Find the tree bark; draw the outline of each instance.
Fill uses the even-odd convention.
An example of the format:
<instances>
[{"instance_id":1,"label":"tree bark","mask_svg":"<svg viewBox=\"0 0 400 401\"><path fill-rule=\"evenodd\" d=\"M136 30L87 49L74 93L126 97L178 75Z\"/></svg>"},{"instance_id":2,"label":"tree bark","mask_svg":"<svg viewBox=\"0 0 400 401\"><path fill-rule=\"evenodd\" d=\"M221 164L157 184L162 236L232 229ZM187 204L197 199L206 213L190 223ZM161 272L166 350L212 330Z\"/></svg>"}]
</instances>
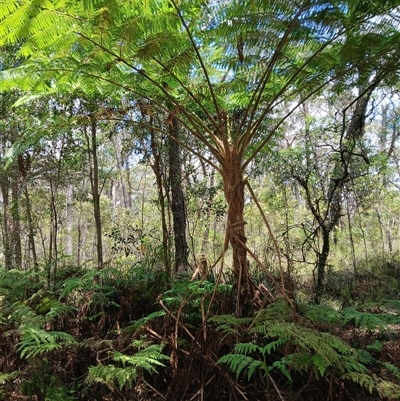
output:
<instances>
[{"instance_id":1,"label":"tree bark","mask_svg":"<svg viewBox=\"0 0 400 401\"><path fill-rule=\"evenodd\" d=\"M325 286L325 272L330 251L330 230L323 226L321 227L322 235L322 246L321 251L317 253L317 280L314 300L316 304L319 304L321 300Z\"/></svg>"},{"instance_id":2,"label":"tree bark","mask_svg":"<svg viewBox=\"0 0 400 401\"><path fill-rule=\"evenodd\" d=\"M152 153L154 160L151 166L155 175L157 188L158 198L161 213L162 235L162 246L165 271L168 277L172 276L171 275L171 266L169 250L169 232L167 223L166 210L164 190L163 181L163 175L160 158L161 158L160 154L155 137L153 130L150 134L151 143L151 147Z\"/></svg>"},{"instance_id":3,"label":"tree bark","mask_svg":"<svg viewBox=\"0 0 400 401\"><path fill-rule=\"evenodd\" d=\"M242 158L235 145L226 149L224 164L222 166L222 174L225 196L228 204L227 225L228 238L232 248L233 266L233 272L235 280L236 292L236 315L239 317L248 315L251 312L252 306L251 302L252 298L252 291L250 283L249 269L247 261L247 256L245 230L246 223L244 219L244 193L245 185L242 166L241 162Z\"/></svg>"},{"instance_id":4,"label":"tree bark","mask_svg":"<svg viewBox=\"0 0 400 401\"><path fill-rule=\"evenodd\" d=\"M33 225L33 221L31 203L27 182L25 180L24 185L24 192L26 204L27 221L28 225L28 230L29 248L32 254L32 259L34 272L37 274L39 273L38 266L38 262L36 249L35 238L35 230Z\"/></svg>"},{"instance_id":5,"label":"tree bark","mask_svg":"<svg viewBox=\"0 0 400 401\"><path fill-rule=\"evenodd\" d=\"M169 128L169 138L168 142L169 148L169 182L171 194L171 210L173 218L174 239L175 257L175 272L187 271L188 267L188 247L186 235L186 208L182 186L181 158L180 154L178 122L174 112L170 112L168 120Z\"/></svg>"},{"instance_id":6,"label":"tree bark","mask_svg":"<svg viewBox=\"0 0 400 401\"><path fill-rule=\"evenodd\" d=\"M11 228L10 230L11 221L10 223L9 204L9 183L8 179L4 174L1 181L1 188L3 205L2 222L2 237L4 258L4 262L6 270L10 270L13 268L11 248L10 241L10 234Z\"/></svg>"},{"instance_id":7,"label":"tree bark","mask_svg":"<svg viewBox=\"0 0 400 401\"><path fill-rule=\"evenodd\" d=\"M14 262L17 269L22 269L22 256L21 233L20 214L19 209L20 191L20 187L19 176L17 172L12 179L11 186L12 208L11 206L12 222L11 243Z\"/></svg>"},{"instance_id":8,"label":"tree bark","mask_svg":"<svg viewBox=\"0 0 400 401\"><path fill-rule=\"evenodd\" d=\"M96 236L97 269L101 269L103 266L103 256L102 233L102 227L100 203L99 174L97 150L97 123L96 119L92 117L91 120L91 126L90 128L91 132L90 137L85 126L84 130L88 146L88 152L90 168L90 180L93 203L93 209L95 222Z\"/></svg>"}]
</instances>

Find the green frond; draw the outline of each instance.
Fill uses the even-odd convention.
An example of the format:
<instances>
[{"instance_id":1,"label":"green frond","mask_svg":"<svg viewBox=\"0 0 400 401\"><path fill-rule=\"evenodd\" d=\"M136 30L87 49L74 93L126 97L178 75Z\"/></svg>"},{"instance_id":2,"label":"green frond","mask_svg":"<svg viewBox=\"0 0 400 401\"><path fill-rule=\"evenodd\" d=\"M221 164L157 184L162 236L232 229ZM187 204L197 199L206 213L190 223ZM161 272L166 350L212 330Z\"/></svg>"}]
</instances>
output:
<instances>
[{"instance_id":1,"label":"green frond","mask_svg":"<svg viewBox=\"0 0 400 401\"><path fill-rule=\"evenodd\" d=\"M398 379L400 379L400 369L391 363L389 362L381 362L381 365L390 372Z\"/></svg>"},{"instance_id":2,"label":"green frond","mask_svg":"<svg viewBox=\"0 0 400 401\"><path fill-rule=\"evenodd\" d=\"M93 366L89 368L88 382L96 381L106 385L112 389L117 385L121 390L125 386L131 386L137 379L142 370L151 373L157 373L157 367L165 367L165 364L161 361L166 361L170 358L162 353L162 345L158 344L150 344L140 341L140 348L134 355L128 355L117 352L115 352L113 358L115 362L119 362L119 366L111 364L103 366ZM139 346L137 342L135 346Z\"/></svg>"},{"instance_id":3,"label":"green frond","mask_svg":"<svg viewBox=\"0 0 400 401\"><path fill-rule=\"evenodd\" d=\"M371 393L373 392L375 387L376 387L376 383L375 381L369 374L365 373L361 373L353 371L350 371L343 375L341 379L349 380L365 388Z\"/></svg>"},{"instance_id":4,"label":"green frond","mask_svg":"<svg viewBox=\"0 0 400 401\"><path fill-rule=\"evenodd\" d=\"M387 321L388 317L391 321L391 317L385 314L375 314L367 312L363 312L358 310L354 307L350 307L342 309L341 313L343 317L344 324L353 321L355 326L365 328L370 331L378 329L382 331L387 329L389 324Z\"/></svg>"},{"instance_id":5,"label":"green frond","mask_svg":"<svg viewBox=\"0 0 400 401\"><path fill-rule=\"evenodd\" d=\"M156 318L163 317L167 314L164 310L160 310L152 313L146 316L131 323L126 329L129 332L138 330L139 328L143 327L149 322Z\"/></svg>"},{"instance_id":6,"label":"green frond","mask_svg":"<svg viewBox=\"0 0 400 401\"><path fill-rule=\"evenodd\" d=\"M393 400L396 399L400 399L400 385L397 384L391 381L389 381L381 379L374 377L377 381L376 390L379 395L382 399L389 399Z\"/></svg>"},{"instance_id":7,"label":"green frond","mask_svg":"<svg viewBox=\"0 0 400 401\"><path fill-rule=\"evenodd\" d=\"M28 359L44 353L59 349L66 345L77 344L73 336L65 332L49 331L33 326L26 326L21 329L21 337L17 347L17 349L22 358Z\"/></svg>"},{"instance_id":8,"label":"green frond","mask_svg":"<svg viewBox=\"0 0 400 401\"><path fill-rule=\"evenodd\" d=\"M343 317L341 313L328 306L320 304L321 305L307 305L301 313L308 319L313 322L322 322L343 325Z\"/></svg>"},{"instance_id":9,"label":"green frond","mask_svg":"<svg viewBox=\"0 0 400 401\"><path fill-rule=\"evenodd\" d=\"M7 381L15 379L20 375L20 372L18 371L13 371L9 373L4 373L0 372L0 386L6 383Z\"/></svg>"},{"instance_id":10,"label":"green frond","mask_svg":"<svg viewBox=\"0 0 400 401\"><path fill-rule=\"evenodd\" d=\"M282 300L270 305L266 308L258 312L255 318L256 325L263 324L263 322L270 320L277 320L288 319L293 313L293 308L284 300Z\"/></svg>"},{"instance_id":11,"label":"green frond","mask_svg":"<svg viewBox=\"0 0 400 401\"><path fill-rule=\"evenodd\" d=\"M229 354L225 355L218 360L217 363L223 363L227 364L230 369L235 373L237 379L243 371L250 366L253 366L256 360L253 358L249 356L241 354L237 354L235 353L233 354ZM252 368L254 373L255 367L254 369Z\"/></svg>"},{"instance_id":12,"label":"green frond","mask_svg":"<svg viewBox=\"0 0 400 401\"><path fill-rule=\"evenodd\" d=\"M239 344L235 344L234 351L235 353L240 354L248 355L255 352L260 350L260 347L257 345L253 343L237 343Z\"/></svg>"},{"instance_id":13,"label":"green frond","mask_svg":"<svg viewBox=\"0 0 400 401\"><path fill-rule=\"evenodd\" d=\"M226 335L233 334L237 335L239 332L243 332L250 323L251 323L252 319L250 318L239 318L235 316L231 315L216 315L218 316L213 316L208 319L208 323L215 323L217 326L217 330L222 332Z\"/></svg>"}]
</instances>

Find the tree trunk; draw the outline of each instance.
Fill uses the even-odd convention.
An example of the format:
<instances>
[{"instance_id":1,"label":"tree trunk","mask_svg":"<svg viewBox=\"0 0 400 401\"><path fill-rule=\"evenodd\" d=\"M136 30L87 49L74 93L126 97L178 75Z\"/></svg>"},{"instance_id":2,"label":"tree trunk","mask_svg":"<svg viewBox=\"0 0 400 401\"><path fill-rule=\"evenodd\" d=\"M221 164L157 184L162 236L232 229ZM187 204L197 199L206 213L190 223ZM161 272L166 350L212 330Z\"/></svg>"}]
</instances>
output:
<instances>
[{"instance_id":1,"label":"tree trunk","mask_svg":"<svg viewBox=\"0 0 400 401\"><path fill-rule=\"evenodd\" d=\"M51 278L51 267L53 267L53 283L55 285L58 266L58 215L56 201L56 193L57 189L54 187L57 187L53 180L53 178L50 174L50 190L51 194L50 213L50 234L49 255L47 275L47 285L50 286L52 281Z\"/></svg>"},{"instance_id":2,"label":"tree trunk","mask_svg":"<svg viewBox=\"0 0 400 401\"><path fill-rule=\"evenodd\" d=\"M188 246L186 236L186 208L182 186L181 160L180 155L180 147L178 141L179 133L177 119L174 114L174 112L171 112L168 119L170 136L168 141L169 145L169 182L171 194L171 210L173 218L174 239L175 253L175 272L187 271L188 267Z\"/></svg>"},{"instance_id":3,"label":"tree trunk","mask_svg":"<svg viewBox=\"0 0 400 401\"><path fill-rule=\"evenodd\" d=\"M1 181L1 188L3 205L2 226L2 239L3 245L4 263L6 270L10 270L13 268L10 238L10 231L11 231L10 227L11 223L10 224L9 201L9 182L8 178L4 175Z\"/></svg>"},{"instance_id":4,"label":"tree trunk","mask_svg":"<svg viewBox=\"0 0 400 401\"><path fill-rule=\"evenodd\" d=\"M31 204L28 187L26 180L24 183L24 192L26 204L27 221L28 225L28 230L29 248L32 254L33 269L36 274L38 274L38 262L36 249L35 238L35 232L33 224L33 220L32 213Z\"/></svg>"},{"instance_id":5,"label":"tree trunk","mask_svg":"<svg viewBox=\"0 0 400 401\"><path fill-rule=\"evenodd\" d=\"M315 297L314 299L316 304L319 304L321 300L325 286L325 270L327 263L330 251L330 230L323 226L321 227L322 235L322 247L321 251L317 253L317 281L315 293Z\"/></svg>"},{"instance_id":6,"label":"tree trunk","mask_svg":"<svg viewBox=\"0 0 400 401\"><path fill-rule=\"evenodd\" d=\"M164 264L166 273L169 278L171 275L171 266L169 254L169 238L167 221L166 214L166 210L163 181L163 175L161 167L160 157L160 153L157 145L154 132L151 132L151 147L154 160L153 164L151 166L155 175L158 195L158 199L160 207L161 214L162 232L162 243Z\"/></svg>"},{"instance_id":7,"label":"tree trunk","mask_svg":"<svg viewBox=\"0 0 400 401\"><path fill-rule=\"evenodd\" d=\"M12 219L12 226L11 241L13 257L16 269L22 269L22 256L21 233L21 229L19 208L20 192L20 186L18 174L17 172L12 179L11 187L12 205L11 209Z\"/></svg>"},{"instance_id":8,"label":"tree trunk","mask_svg":"<svg viewBox=\"0 0 400 401\"><path fill-rule=\"evenodd\" d=\"M236 315L239 317L248 315L251 311L252 290L250 284L249 269L247 261L246 239L245 234L244 205L244 191L245 185L243 177L243 170L241 162L242 158L235 145L226 150L225 161L222 167L222 175L225 195L228 205L227 226L228 238L232 247L233 269L236 291Z\"/></svg>"},{"instance_id":9,"label":"tree trunk","mask_svg":"<svg viewBox=\"0 0 400 401\"><path fill-rule=\"evenodd\" d=\"M88 135L86 127L84 127L84 130L88 146L88 150L90 169L90 180L93 203L93 209L95 222L96 238L97 267L100 270L103 266L103 256L102 233L101 211L100 206L99 174L97 150L97 122L95 118L91 118L91 136Z\"/></svg>"}]
</instances>

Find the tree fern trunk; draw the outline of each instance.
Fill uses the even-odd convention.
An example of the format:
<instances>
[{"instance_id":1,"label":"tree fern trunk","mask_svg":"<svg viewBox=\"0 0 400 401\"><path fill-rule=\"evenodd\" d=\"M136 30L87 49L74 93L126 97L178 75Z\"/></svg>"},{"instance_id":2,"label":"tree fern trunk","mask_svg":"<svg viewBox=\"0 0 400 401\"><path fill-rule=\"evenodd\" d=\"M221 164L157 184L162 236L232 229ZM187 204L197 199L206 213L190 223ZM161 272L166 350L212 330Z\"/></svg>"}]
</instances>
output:
<instances>
[{"instance_id":1,"label":"tree fern trunk","mask_svg":"<svg viewBox=\"0 0 400 401\"><path fill-rule=\"evenodd\" d=\"M249 269L247 261L247 256L245 230L246 223L244 219L244 191L245 185L243 177L243 170L241 162L242 158L234 145L226 150L225 164L222 167L222 174L224 185L224 191L228 206L228 226L227 228L229 241L232 247L233 267L233 272L235 280L236 298L236 313L238 317L246 315L250 313L251 309L252 292L250 284Z\"/></svg>"}]
</instances>

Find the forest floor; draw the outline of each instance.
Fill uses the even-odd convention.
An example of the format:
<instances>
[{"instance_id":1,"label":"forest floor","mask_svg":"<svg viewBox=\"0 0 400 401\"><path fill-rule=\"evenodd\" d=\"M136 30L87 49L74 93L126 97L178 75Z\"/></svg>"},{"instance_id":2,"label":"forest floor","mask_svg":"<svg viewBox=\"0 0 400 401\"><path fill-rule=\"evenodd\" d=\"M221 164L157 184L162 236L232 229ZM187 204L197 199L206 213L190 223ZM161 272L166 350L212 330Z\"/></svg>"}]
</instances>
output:
<instances>
[{"instance_id":1,"label":"forest floor","mask_svg":"<svg viewBox=\"0 0 400 401\"><path fill-rule=\"evenodd\" d=\"M293 306L277 296L273 303L266 299L262 308L256 305L254 315L244 318L235 317L231 286L227 283L216 285L214 281L180 280L170 284L161 272L132 271L128 273L111 269L102 273L101 286L96 275L70 269L63 272L51 288L21 272L0 272L0 400L68 401L137 401L278 400L400 400L400 302L396 296L395 280L389 278L384 287L373 278L367 282L353 278L346 288L339 279L331 277L324 302L319 305L312 304L304 282L293 280Z\"/></svg>"}]
</instances>

